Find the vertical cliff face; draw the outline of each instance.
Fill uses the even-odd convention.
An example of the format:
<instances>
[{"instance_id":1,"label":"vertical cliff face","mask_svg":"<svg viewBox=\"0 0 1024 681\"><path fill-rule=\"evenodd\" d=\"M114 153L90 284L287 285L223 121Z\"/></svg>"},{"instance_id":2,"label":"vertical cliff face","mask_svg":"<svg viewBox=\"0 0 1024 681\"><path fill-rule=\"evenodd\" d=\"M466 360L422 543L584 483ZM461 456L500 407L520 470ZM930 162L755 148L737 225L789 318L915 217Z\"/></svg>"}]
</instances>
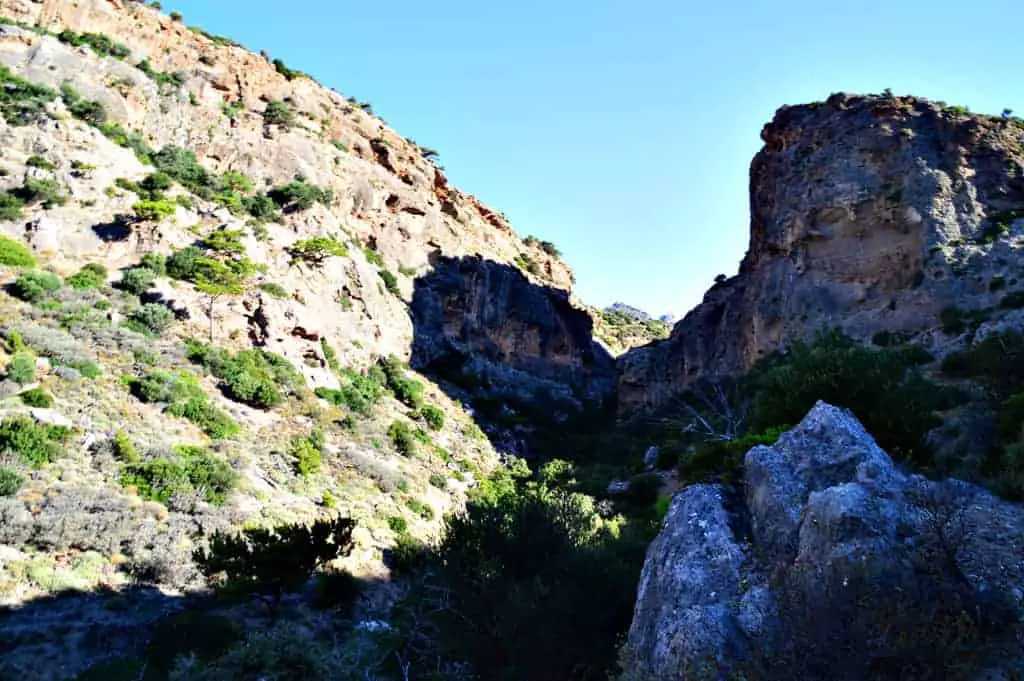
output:
<instances>
[{"instance_id":1,"label":"vertical cliff face","mask_svg":"<svg viewBox=\"0 0 1024 681\"><path fill-rule=\"evenodd\" d=\"M1015 119L974 116L963 110L911 97L837 95L822 103L780 109L761 134L765 144L750 166L751 243L736 276L711 288L702 303L677 324L668 340L638 349L620 358L619 403L622 414L656 407L701 376L744 373L761 357L823 327L836 327L863 341L882 331L910 333L932 346L945 342L935 334L941 310L952 305L965 309L992 307L1020 282L1008 275L1022 259L1019 241L1024 232L1015 212L1024 209L1024 124Z\"/></svg>"},{"instance_id":2,"label":"vertical cliff face","mask_svg":"<svg viewBox=\"0 0 1024 681\"><path fill-rule=\"evenodd\" d=\"M526 387L537 382L560 384L579 394L601 399L610 393L614 384L614 361L592 337L593 321L585 310L575 307L564 290L534 285L516 268L478 258L441 258L436 260L431 273L417 280L411 308L414 327L412 364L429 373L449 374L466 371Z\"/></svg>"}]
</instances>

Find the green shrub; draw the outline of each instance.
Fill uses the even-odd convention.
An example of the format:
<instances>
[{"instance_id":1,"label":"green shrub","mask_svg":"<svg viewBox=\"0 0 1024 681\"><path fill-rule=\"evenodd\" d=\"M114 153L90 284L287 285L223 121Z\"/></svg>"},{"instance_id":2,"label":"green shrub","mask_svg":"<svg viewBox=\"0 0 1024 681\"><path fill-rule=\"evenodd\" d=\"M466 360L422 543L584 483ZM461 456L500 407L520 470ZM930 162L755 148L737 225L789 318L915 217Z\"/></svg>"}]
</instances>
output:
<instances>
[{"instance_id":1,"label":"green shrub","mask_svg":"<svg viewBox=\"0 0 1024 681\"><path fill-rule=\"evenodd\" d=\"M431 506L416 499L408 499L406 503L407 507L422 518L426 520L432 520L435 516L435 512Z\"/></svg>"},{"instance_id":2,"label":"green shrub","mask_svg":"<svg viewBox=\"0 0 1024 681\"><path fill-rule=\"evenodd\" d=\"M99 131L116 144L122 147L132 149L135 153L137 158L144 163L148 164L153 162L154 150L148 146L143 136L137 132L127 131L117 123L105 122L99 125Z\"/></svg>"},{"instance_id":3,"label":"green shrub","mask_svg":"<svg viewBox=\"0 0 1024 681\"><path fill-rule=\"evenodd\" d=\"M278 206L290 212L308 210L318 203L328 206L334 201L333 192L329 189L321 188L300 179L298 179L288 184L274 189L268 193L268 197Z\"/></svg>"},{"instance_id":4,"label":"green shrub","mask_svg":"<svg viewBox=\"0 0 1024 681\"><path fill-rule=\"evenodd\" d=\"M167 410L169 414L184 418L194 423L209 437L215 440L234 436L240 432L241 428L230 416L213 405L206 396L193 395L185 400L177 402L169 406Z\"/></svg>"},{"instance_id":5,"label":"green shrub","mask_svg":"<svg viewBox=\"0 0 1024 681\"><path fill-rule=\"evenodd\" d=\"M19 384L24 385L35 381L36 373L36 365L35 358L31 355L25 352L19 352L12 358L5 371L7 379Z\"/></svg>"},{"instance_id":6,"label":"green shrub","mask_svg":"<svg viewBox=\"0 0 1024 681\"><path fill-rule=\"evenodd\" d=\"M392 532L399 534L407 532L408 528L407 520L403 517L399 516L390 516L387 521L388 525Z\"/></svg>"},{"instance_id":7,"label":"green shrub","mask_svg":"<svg viewBox=\"0 0 1024 681\"><path fill-rule=\"evenodd\" d=\"M17 268L31 268L36 266L35 259L29 249L22 243L0 235L0 265ZM4 219L1 214L0 219Z\"/></svg>"},{"instance_id":8,"label":"green shrub","mask_svg":"<svg viewBox=\"0 0 1024 681\"><path fill-rule=\"evenodd\" d=\"M384 373L387 387L400 402L413 409L421 409L423 405L423 386L420 382L410 378L406 374L406 369L404 363L396 357L392 355L380 360L380 366Z\"/></svg>"},{"instance_id":9,"label":"green shrub","mask_svg":"<svg viewBox=\"0 0 1024 681\"><path fill-rule=\"evenodd\" d=\"M94 263L90 263L84 267L77 273L66 280L68 285L77 290L85 290L98 288L105 283L108 275L107 269L102 264Z\"/></svg>"},{"instance_id":10,"label":"green shrub","mask_svg":"<svg viewBox=\"0 0 1024 681\"><path fill-rule=\"evenodd\" d=\"M20 489L24 483L24 477L14 470L10 468L0 466L0 498L14 496Z\"/></svg>"},{"instance_id":11,"label":"green shrub","mask_svg":"<svg viewBox=\"0 0 1024 681\"><path fill-rule=\"evenodd\" d=\"M169 329L175 320L174 312L165 305L157 303L145 303L129 317L136 327L146 332L159 336Z\"/></svg>"},{"instance_id":12,"label":"green shrub","mask_svg":"<svg viewBox=\"0 0 1024 681\"><path fill-rule=\"evenodd\" d=\"M139 453L131 439L124 430L118 430L113 437L111 445L114 456L121 462L129 464L138 463L140 459Z\"/></svg>"},{"instance_id":13,"label":"green shrub","mask_svg":"<svg viewBox=\"0 0 1024 681\"><path fill-rule=\"evenodd\" d=\"M107 36L95 33L77 33L69 29L65 29L56 36L62 42L76 47L87 46L100 56L107 56L122 60L130 56L131 52L127 46L113 41Z\"/></svg>"},{"instance_id":14,"label":"green shrub","mask_svg":"<svg viewBox=\"0 0 1024 681\"><path fill-rule=\"evenodd\" d=\"M160 370L153 370L141 378L131 382L131 389L137 398L146 403L168 403L167 413L192 421L210 437L214 439L229 437L239 432L239 426L226 414L211 404L195 376L184 371L176 373Z\"/></svg>"},{"instance_id":15,"label":"green shrub","mask_svg":"<svg viewBox=\"0 0 1024 681\"><path fill-rule=\"evenodd\" d=\"M279 100L268 100L263 115L264 121L268 124L277 125L285 129L291 128L295 123L295 114L287 103Z\"/></svg>"},{"instance_id":16,"label":"green shrub","mask_svg":"<svg viewBox=\"0 0 1024 681\"><path fill-rule=\"evenodd\" d=\"M244 350L233 356L227 351L192 341L187 344L187 352L190 360L203 366L220 380L222 389L229 398L262 409L268 409L281 403L284 398L283 391L293 391L304 383L302 375L283 357L261 349Z\"/></svg>"},{"instance_id":17,"label":"green shrub","mask_svg":"<svg viewBox=\"0 0 1024 681\"><path fill-rule=\"evenodd\" d=\"M409 425L403 421L394 421L389 427L388 432L388 436L397 451L401 454L408 457L415 454L417 447L417 441L415 435Z\"/></svg>"},{"instance_id":18,"label":"green shrub","mask_svg":"<svg viewBox=\"0 0 1024 681\"><path fill-rule=\"evenodd\" d=\"M167 272L166 269L166 256L160 253L150 252L143 256L140 266L151 270L157 276L165 276Z\"/></svg>"},{"instance_id":19,"label":"green shrub","mask_svg":"<svg viewBox=\"0 0 1024 681\"><path fill-rule=\"evenodd\" d=\"M289 448L289 453L293 460L293 466L296 473L305 477L319 472L322 462L320 449L316 447L308 437L297 437L292 439Z\"/></svg>"},{"instance_id":20,"label":"green shrub","mask_svg":"<svg viewBox=\"0 0 1024 681\"><path fill-rule=\"evenodd\" d=\"M424 405L418 412L419 416L432 430L439 431L443 429L445 418L443 410L433 405Z\"/></svg>"},{"instance_id":21,"label":"green shrub","mask_svg":"<svg viewBox=\"0 0 1024 681\"><path fill-rule=\"evenodd\" d=\"M47 119L46 105L57 98L57 93L48 87L40 85L14 75L6 66L0 66L0 114L11 126L23 126L38 123Z\"/></svg>"},{"instance_id":22,"label":"green shrub","mask_svg":"<svg viewBox=\"0 0 1024 681\"><path fill-rule=\"evenodd\" d=\"M16 220L21 218L24 205L24 201L17 197L7 192L0 192L0 220ZM0 252L0 257L9 256L9 254ZM8 242L15 243L5 237L0 237ZM33 265L15 265L18 266L34 266L34 258ZM6 264L1 261L0 264Z\"/></svg>"},{"instance_id":23,"label":"green shrub","mask_svg":"<svg viewBox=\"0 0 1024 681\"><path fill-rule=\"evenodd\" d=\"M393 273L386 269L382 269L378 271L378 273L382 280L387 291L396 296L400 296L401 294L397 279Z\"/></svg>"},{"instance_id":24,"label":"green shrub","mask_svg":"<svg viewBox=\"0 0 1024 681\"><path fill-rule=\"evenodd\" d=\"M781 424L798 423L819 399L850 409L884 449L897 458L910 459L925 467L932 462L923 441L926 433L940 423L934 412L953 406L959 400L956 391L944 389L922 377L916 366L931 360L930 355L917 346L870 349L834 332L822 335L813 343L794 343L786 357L771 358L762 363L751 377L757 394L751 426L754 432L763 432Z\"/></svg>"},{"instance_id":25,"label":"green shrub","mask_svg":"<svg viewBox=\"0 0 1024 681\"><path fill-rule=\"evenodd\" d=\"M272 63L279 74L285 77L289 81L300 78L309 76L301 71L288 68L281 59L275 59Z\"/></svg>"},{"instance_id":26,"label":"green shrub","mask_svg":"<svg viewBox=\"0 0 1024 681\"><path fill-rule=\"evenodd\" d=\"M246 212L254 218L258 224L269 222L275 222L280 220L280 216L277 203L269 196L264 193L249 197L242 198L242 206Z\"/></svg>"},{"instance_id":27,"label":"green shrub","mask_svg":"<svg viewBox=\"0 0 1024 681\"><path fill-rule=\"evenodd\" d=\"M175 203L165 200L158 200L154 201L139 201L132 206L138 220L158 222L170 218L176 214L177 207Z\"/></svg>"},{"instance_id":28,"label":"green shrub","mask_svg":"<svg viewBox=\"0 0 1024 681\"><path fill-rule=\"evenodd\" d=\"M260 285L261 290L276 298L285 298L290 297L288 293L283 287L276 283L272 282L265 282Z\"/></svg>"},{"instance_id":29,"label":"green shrub","mask_svg":"<svg viewBox=\"0 0 1024 681\"><path fill-rule=\"evenodd\" d=\"M147 267L134 267L125 271L119 283L119 287L131 293L138 295L142 294L152 286L156 278L156 273L151 269Z\"/></svg>"},{"instance_id":30,"label":"green shrub","mask_svg":"<svg viewBox=\"0 0 1024 681\"><path fill-rule=\"evenodd\" d=\"M20 398L23 403L30 407L41 408L49 408L53 406L54 400L52 396L40 388L34 388L20 394Z\"/></svg>"},{"instance_id":31,"label":"green shrub","mask_svg":"<svg viewBox=\"0 0 1024 681\"><path fill-rule=\"evenodd\" d=\"M60 279L52 273L36 271L28 271L19 275L11 288L11 292L17 297L28 302L38 302L52 293L60 289L61 285Z\"/></svg>"},{"instance_id":32,"label":"green shrub","mask_svg":"<svg viewBox=\"0 0 1024 681\"><path fill-rule=\"evenodd\" d=\"M42 156L33 154L26 161L26 166L40 169L48 171L57 171L57 165Z\"/></svg>"},{"instance_id":33,"label":"green shrub","mask_svg":"<svg viewBox=\"0 0 1024 681\"><path fill-rule=\"evenodd\" d=\"M188 281L194 280L198 267L198 263L203 257L202 250L195 246L189 246L174 253L166 259L166 274L173 278Z\"/></svg>"},{"instance_id":34,"label":"green shrub","mask_svg":"<svg viewBox=\"0 0 1024 681\"><path fill-rule=\"evenodd\" d=\"M67 427L39 424L26 417L11 417L0 422L0 452L9 451L18 455L23 463L38 468L57 459L63 452L63 446L72 433Z\"/></svg>"},{"instance_id":35,"label":"green shrub","mask_svg":"<svg viewBox=\"0 0 1024 681\"><path fill-rule=\"evenodd\" d=\"M64 205L68 199L63 193L61 187L57 181L52 179L45 179L31 178L26 180L23 186L14 192L15 196L28 204L40 203L46 209L56 206Z\"/></svg>"},{"instance_id":36,"label":"green shrub","mask_svg":"<svg viewBox=\"0 0 1024 681\"><path fill-rule=\"evenodd\" d=\"M436 473L430 475L429 479L429 483L434 486L442 490L446 489L448 480L445 476Z\"/></svg>"},{"instance_id":37,"label":"green shrub","mask_svg":"<svg viewBox=\"0 0 1024 681\"><path fill-rule=\"evenodd\" d=\"M271 591L275 608L285 591L301 587L316 569L341 556L348 555L352 549L351 535L356 523L348 518L319 519L312 525L289 525L271 529L257 528L247 529L238 535L218 531L212 536L208 550L197 549L194 553L194 559L202 573L211 581L224 575L226 586L237 591Z\"/></svg>"},{"instance_id":38,"label":"green shrub","mask_svg":"<svg viewBox=\"0 0 1024 681\"><path fill-rule=\"evenodd\" d=\"M139 496L146 499L165 503L178 494L200 493L212 505L221 505L237 482L237 476L228 464L207 450L199 447L179 446L174 448L172 458L159 458L144 462L126 465L121 476L121 485L135 487Z\"/></svg>"}]
</instances>

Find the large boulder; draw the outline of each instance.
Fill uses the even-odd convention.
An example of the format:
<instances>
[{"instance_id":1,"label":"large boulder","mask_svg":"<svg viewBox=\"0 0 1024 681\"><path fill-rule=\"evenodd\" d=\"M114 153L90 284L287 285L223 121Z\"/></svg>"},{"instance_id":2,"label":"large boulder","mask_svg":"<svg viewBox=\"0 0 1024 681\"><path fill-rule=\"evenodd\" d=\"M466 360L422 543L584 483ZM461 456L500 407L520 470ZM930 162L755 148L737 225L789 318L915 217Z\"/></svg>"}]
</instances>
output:
<instances>
[{"instance_id":1,"label":"large boulder","mask_svg":"<svg viewBox=\"0 0 1024 681\"><path fill-rule=\"evenodd\" d=\"M955 480L936 482L900 471L851 413L820 401L796 428L784 434L775 445L754 447L745 457L745 491L716 485L690 485L675 496L658 538L650 545L640 581L634 618L623 653L624 679L651 681L706 679L809 679L840 670L842 679L911 678L980 678L965 670L997 674L1024 666L1022 621L1024 610L1024 507L1001 500L980 488Z\"/></svg>"}]
</instances>

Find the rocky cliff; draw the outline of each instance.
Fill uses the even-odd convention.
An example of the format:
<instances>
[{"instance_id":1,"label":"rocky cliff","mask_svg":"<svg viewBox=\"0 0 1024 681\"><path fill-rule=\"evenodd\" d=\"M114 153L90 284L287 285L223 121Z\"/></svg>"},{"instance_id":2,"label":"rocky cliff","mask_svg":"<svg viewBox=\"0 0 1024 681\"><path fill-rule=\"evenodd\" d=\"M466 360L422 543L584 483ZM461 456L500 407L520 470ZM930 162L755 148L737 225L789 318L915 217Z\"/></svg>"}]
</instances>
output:
<instances>
[{"instance_id":1,"label":"rocky cliff","mask_svg":"<svg viewBox=\"0 0 1024 681\"><path fill-rule=\"evenodd\" d=\"M531 285L522 273L513 267L476 258L438 258L430 273L419 279L411 305L411 312L416 333L413 346L412 365L428 373L469 375L495 383L517 384L529 391L537 387L532 383L545 383L597 400L607 397L614 388L614 361L592 337L593 322L589 314L571 304L567 292L561 289Z\"/></svg>"},{"instance_id":2,"label":"rocky cliff","mask_svg":"<svg viewBox=\"0 0 1024 681\"><path fill-rule=\"evenodd\" d=\"M995 311L1003 296L1024 286L1024 281L1012 274L1021 259L1024 207L1024 123L1015 118L975 116L963 109L912 97L836 95L816 104L781 108L762 132L764 146L752 163L750 174L750 244L736 276L712 286L701 304L676 325L669 339L630 352L620 358L619 401L621 414L657 407L700 377L745 373L760 358L822 328L835 326L863 342L886 332L914 337L938 352L955 340L939 334L941 311L955 307L966 315Z\"/></svg>"},{"instance_id":3,"label":"rocky cliff","mask_svg":"<svg viewBox=\"0 0 1024 681\"><path fill-rule=\"evenodd\" d=\"M783 435L774 446L756 446L745 455L743 488L705 484L689 486L674 496L660 535L650 546L639 584L635 614L623 654L624 680L695 681L732 678L811 680L837 674L844 679L1009 679L1020 666L1024 633L1019 624L1024 608L1024 507L1002 501L982 489L953 480L935 482L901 472L850 413L820 402L797 427Z\"/></svg>"}]
</instances>

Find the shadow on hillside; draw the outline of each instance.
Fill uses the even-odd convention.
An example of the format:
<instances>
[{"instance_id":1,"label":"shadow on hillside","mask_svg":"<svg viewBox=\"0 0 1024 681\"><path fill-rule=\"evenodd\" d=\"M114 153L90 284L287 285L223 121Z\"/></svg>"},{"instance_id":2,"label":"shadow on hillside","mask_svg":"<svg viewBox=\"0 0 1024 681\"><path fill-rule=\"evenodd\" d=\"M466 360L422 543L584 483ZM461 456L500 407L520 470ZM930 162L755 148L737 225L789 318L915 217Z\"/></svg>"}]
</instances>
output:
<instances>
[{"instance_id":1,"label":"shadow on hillside","mask_svg":"<svg viewBox=\"0 0 1024 681\"><path fill-rule=\"evenodd\" d=\"M99 239L104 242L118 242L127 240L132 234L131 224L119 217L110 222L97 224L92 226L92 230Z\"/></svg>"},{"instance_id":2,"label":"shadow on hillside","mask_svg":"<svg viewBox=\"0 0 1024 681\"><path fill-rule=\"evenodd\" d=\"M74 679L82 681L163 680L177 656L194 654L200 659L212 659L243 639L246 634L292 620L309 623L307 604L324 614L323 622L332 632L353 627L352 605L334 607L316 600L312 586L301 594L286 594L275 616L264 599L252 596L227 596L214 593L168 594L151 585L139 584L116 589L104 588L87 592L68 590L29 601L17 606L0 606L0 679ZM374 580L355 580L363 594L376 584ZM138 676L144 662L146 675Z\"/></svg>"},{"instance_id":3,"label":"shadow on hillside","mask_svg":"<svg viewBox=\"0 0 1024 681\"><path fill-rule=\"evenodd\" d=\"M472 407L473 418L499 452L531 459L540 455L541 439L549 439L557 431L578 428L583 420L595 420L603 426L614 425L615 361L592 337L593 321L588 313L573 306L564 290L531 282L517 267L476 256L448 257L435 253L431 258L433 270L416 279L409 313L413 323L411 366L437 382L450 398Z\"/></svg>"}]
</instances>

